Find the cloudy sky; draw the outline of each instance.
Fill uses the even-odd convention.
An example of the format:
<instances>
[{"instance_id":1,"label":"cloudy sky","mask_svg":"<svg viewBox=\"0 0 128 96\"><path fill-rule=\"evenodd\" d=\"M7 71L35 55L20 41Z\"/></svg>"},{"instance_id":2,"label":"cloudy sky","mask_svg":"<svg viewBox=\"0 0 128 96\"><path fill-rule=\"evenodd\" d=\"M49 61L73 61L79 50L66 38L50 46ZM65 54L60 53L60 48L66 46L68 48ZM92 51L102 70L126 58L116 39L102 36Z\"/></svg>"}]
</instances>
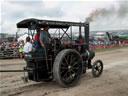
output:
<instances>
[{"instance_id":1,"label":"cloudy sky","mask_svg":"<svg viewBox=\"0 0 128 96\"><path fill-rule=\"evenodd\" d=\"M98 12L99 14L95 16L93 16L94 18L93 22L90 22L90 29L94 31L95 30L109 30L124 29L128 29L128 1L126 0L83 0L56 0L48 1L50 0L44 1L46 0L2 0L0 1L1 7L1 11L0 9L1 15L0 20L1 24L1 28L0 33L14 33L17 31L16 24L18 22L24 19L29 18L49 19L52 20L61 20L83 22L85 21L87 17L91 16L91 14L96 12L96 10L100 10ZM101 11L106 10L103 12Z\"/></svg>"}]
</instances>

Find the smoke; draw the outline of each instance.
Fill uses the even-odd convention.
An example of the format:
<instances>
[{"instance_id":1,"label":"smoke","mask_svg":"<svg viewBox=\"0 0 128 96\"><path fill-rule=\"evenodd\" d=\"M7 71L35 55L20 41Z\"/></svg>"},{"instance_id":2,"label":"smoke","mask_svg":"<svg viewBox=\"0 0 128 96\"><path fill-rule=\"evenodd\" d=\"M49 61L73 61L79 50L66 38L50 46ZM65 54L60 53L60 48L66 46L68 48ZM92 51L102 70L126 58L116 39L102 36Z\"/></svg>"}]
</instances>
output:
<instances>
[{"instance_id":1,"label":"smoke","mask_svg":"<svg viewBox=\"0 0 128 96\"><path fill-rule=\"evenodd\" d=\"M128 1L123 1L125 2L119 2L119 10L117 11L119 19L120 18L122 18L126 16L127 14L128 16Z\"/></svg>"},{"instance_id":2,"label":"smoke","mask_svg":"<svg viewBox=\"0 0 128 96\"><path fill-rule=\"evenodd\" d=\"M114 18L112 17L116 15L117 19L123 19L124 16L125 18L128 14L128 1L118 1L116 5L118 5L118 7L112 6L111 7L107 9L105 8L97 9L91 12L88 17L87 17L85 21L88 22L96 22L100 19L101 21L102 19L107 17L108 18Z\"/></svg>"}]
</instances>

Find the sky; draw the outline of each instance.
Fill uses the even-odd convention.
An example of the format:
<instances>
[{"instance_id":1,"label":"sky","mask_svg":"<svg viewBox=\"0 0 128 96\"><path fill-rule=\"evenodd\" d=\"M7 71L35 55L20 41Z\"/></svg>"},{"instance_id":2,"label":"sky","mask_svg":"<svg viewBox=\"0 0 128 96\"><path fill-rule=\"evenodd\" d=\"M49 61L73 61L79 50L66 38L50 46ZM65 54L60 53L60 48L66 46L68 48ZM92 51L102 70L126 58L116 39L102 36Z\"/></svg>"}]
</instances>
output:
<instances>
[{"instance_id":1,"label":"sky","mask_svg":"<svg viewBox=\"0 0 128 96\"><path fill-rule=\"evenodd\" d=\"M94 21L92 22L90 22L90 29L91 31L100 30L111 30L128 29L128 1L126 0L83 0L50 0L52 1L46 0L48 1L44 0L1 0L0 3L1 7L0 12L1 12L0 21L0 33L4 33L15 34L18 29L16 28L16 24L20 21L24 19L30 18L45 19L54 20L58 20L80 22L85 22L86 18L90 16L90 14L95 12L95 10L99 10L99 14L95 16L92 17L94 17ZM107 10L106 13L102 13L101 15L100 11L103 9ZM120 7L122 7L121 4L122 4L124 8L121 9Z\"/></svg>"}]
</instances>

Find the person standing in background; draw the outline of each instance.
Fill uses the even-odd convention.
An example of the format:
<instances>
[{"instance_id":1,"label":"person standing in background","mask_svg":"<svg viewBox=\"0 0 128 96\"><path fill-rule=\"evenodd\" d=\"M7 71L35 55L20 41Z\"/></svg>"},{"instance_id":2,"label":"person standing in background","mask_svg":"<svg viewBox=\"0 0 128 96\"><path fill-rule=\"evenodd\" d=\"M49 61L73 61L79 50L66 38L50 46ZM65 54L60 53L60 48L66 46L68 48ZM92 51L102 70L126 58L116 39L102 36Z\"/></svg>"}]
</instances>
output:
<instances>
[{"instance_id":1,"label":"person standing in background","mask_svg":"<svg viewBox=\"0 0 128 96\"><path fill-rule=\"evenodd\" d=\"M19 46L19 51L21 60L23 58L24 50L24 41L20 41Z\"/></svg>"}]
</instances>

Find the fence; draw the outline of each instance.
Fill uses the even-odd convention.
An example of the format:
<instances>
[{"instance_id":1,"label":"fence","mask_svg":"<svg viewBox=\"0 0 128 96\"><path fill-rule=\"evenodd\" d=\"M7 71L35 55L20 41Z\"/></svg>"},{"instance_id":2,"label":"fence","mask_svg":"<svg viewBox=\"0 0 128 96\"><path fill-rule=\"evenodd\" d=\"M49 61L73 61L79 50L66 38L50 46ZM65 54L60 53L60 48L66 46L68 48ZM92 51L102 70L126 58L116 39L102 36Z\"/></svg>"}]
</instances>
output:
<instances>
[{"instance_id":1,"label":"fence","mask_svg":"<svg viewBox=\"0 0 128 96\"><path fill-rule=\"evenodd\" d=\"M118 47L128 46L128 42L114 42L116 43L110 42L100 42L96 41L98 42L90 42L90 46L89 47L91 50L95 50L107 48Z\"/></svg>"}]
</instances>

